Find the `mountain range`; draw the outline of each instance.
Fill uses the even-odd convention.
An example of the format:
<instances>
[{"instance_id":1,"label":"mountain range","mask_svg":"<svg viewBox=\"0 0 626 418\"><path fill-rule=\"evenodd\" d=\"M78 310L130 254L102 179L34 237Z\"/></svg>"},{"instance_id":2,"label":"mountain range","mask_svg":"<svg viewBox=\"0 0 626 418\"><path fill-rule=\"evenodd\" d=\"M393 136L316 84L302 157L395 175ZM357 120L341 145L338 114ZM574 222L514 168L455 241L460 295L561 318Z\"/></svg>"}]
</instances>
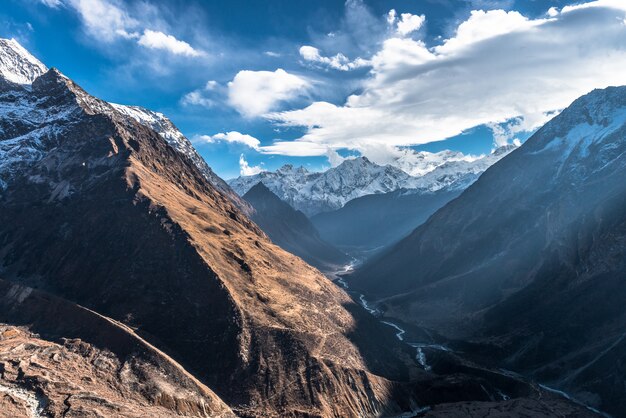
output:
<instances>
[{"instance_id":1,"label":"mountain range","mask_svg":"<svg viewBox=\"0 0 626 418\"><path fill-rule=\"evenodd\" d=\"M411 172L422 174L414 176L392 165L380 166L363 157L347 159L337 166L322 172L310 172L304 167L295 168L288 164L273 172L265 171L252 176L243 176L228 181L229 185L241 196L260 181L282 200L311 217L320 213L338 210L350 201L363 196L393 192L400 189L418 189L424 192L434 192L442 189L453 190L462 190L475 181L482 172L516 147L512 145L499 148L489 155L474 159L469 159L461 154L447 151L435 154L423 152L424 159L406 169Z\"/></svg>"},{"instance_id":2,"label":"mountain range","mask_svg":"<svg viewBox=\"0 0 626 418\"><path fill-rule=\"evenodd\" d=\"M623 308L626 302L624 279L626 275L626 182L626 86L594 91L579 99L543 127L520 147L492 166L471 186L403 240L368 262L349 278L350 285L362 292L389 316L440 334L465 353L472 353L483 360L529 376L571 394L584 402L616 416L624 416L626 401L623 390L626 317Z\"/></svg>"},{"instance_id":3,"label":"mountain range","mask_svg":"<svg viewBox=\"0 0 626 418\"><path fill-rule=\"evenodd\" d=\"M253 210L207 169L169 121L150 111L113 105L91 95L56 69L48 69L15 42L0 42L0 314L0 406L14 416L142 416L339 417L416 415L443 417L467 412L512 414L593 416L587 409L521 378L480 366L459 356L442 354L437 372L425 367L416 348L403 342L394 328L378 320L313 267L274 244L247 215Z\"/></svg>"}]
</instances>

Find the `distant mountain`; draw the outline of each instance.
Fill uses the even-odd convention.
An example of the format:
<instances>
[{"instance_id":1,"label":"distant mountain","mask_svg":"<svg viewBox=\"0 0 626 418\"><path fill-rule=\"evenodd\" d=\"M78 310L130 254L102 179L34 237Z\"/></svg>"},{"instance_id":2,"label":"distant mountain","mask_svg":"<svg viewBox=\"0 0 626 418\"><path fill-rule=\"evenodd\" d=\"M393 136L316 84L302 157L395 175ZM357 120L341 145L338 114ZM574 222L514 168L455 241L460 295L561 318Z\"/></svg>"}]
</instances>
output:
<instances>
[{"instance_id":1,"label":"distant mountain","mask_svg":"<svg viewBox=\"0 0 626 418\"><path fill-rule=\"evenodd\" d=\"M367 257L387 246L395 243L409 234L416 228L428 219L430 215L460 194L462 190L443 190L433 191L400 189L393 192L363 196L350 201L340 209L315 215L311 219L323 239L359 258Z\"/></svg>"},{"instance_id":2,"label":"distant mountain","mask_svg":"<svg viewBox=\"0 0 626 418\"><path fill-rule=\"evenodd\" d=\"M316 172L312 173L301 167L296 169L291 165L286 165L275 172L263 172L253 176L240 177L229 181L229 185L240 195L244 194L257 183L261 182L280 198L295 208L310 216L315 214L340 208L352 199L369 194L382 193L392 191L402 187L411 177L401 170L390 166L380 166L373 163L363 156L359 158L346 160L341 164L322 173Z\"/></svg>"},{"instance_id":3,"label":"distant mountain","mask_svg":"<svg viewBox=\"0 0 626 418\"><path fill-rule=\"evenodd\" d=\"M435 154L429 153L419 153L424 157L411 165L410 172L421 174L417 176L412 176L392 165L380 166L363 157L345 160L338 166L323 172L310 172L302 167L296 169L291 165L286 165L274 172L263 172L253 176L244 176L228 181L229 185L241 196L260 181L280 198L308 216L312 216L325 212L329 212L342 208L347 202L363 196L393 192L402 189L419 189L432 192L446 188L450 190L462 190L468 186L488 167L512 150L515 146L506 146L487 156L476 159L469 159L461 154L448 151ZM403 166L409 171L408 163L403 162Z\"/></svg>"},{"instance_id":4,"label":"distant mountain","mask_svg":"<svg viewBox=\"0 0 626 418\"><path fill-rule=\"evenodd\" d=\"M318 232L306 216L301 212L294 209L288 204L282 201L266 187L262 183L258 184L248 191L243 197L254 209L251 219L269 236L272 241L284 249L300 257L310 264L323 271L333 271L349 262L349 257L331 245L321 239Z\"/></svg>"},{"instance_id":5,"label":"distant mountain","mask_svg":"<svg viewBox=\"0 0 626 418\"><path fill-rule=\"evenodd\" d=\"M26 50L14 39L0 39L0 76L2 79L15 84L27 85L31 83L38 77L47 72L48 68Z\"/></svg>"},{"instance_id":6,"label":"distant mountain","mask_svg":"<svg viewBox=\"0 0 626 418\"><path fill-rule=\"evenodd\" d=\"M365 265L351 279L351 284L378 301L387 314L446 335L472 342L463 348L497 360L505 367L529 374L540 380L572 393L580 399L617 416L626 416L626 391L623 384L626 374L626 280L626 86L595 91L579 99L536 133L520 148L490 168L458 198L446 205L408 237L377 259Z\"/></svg>"}]
</instances>

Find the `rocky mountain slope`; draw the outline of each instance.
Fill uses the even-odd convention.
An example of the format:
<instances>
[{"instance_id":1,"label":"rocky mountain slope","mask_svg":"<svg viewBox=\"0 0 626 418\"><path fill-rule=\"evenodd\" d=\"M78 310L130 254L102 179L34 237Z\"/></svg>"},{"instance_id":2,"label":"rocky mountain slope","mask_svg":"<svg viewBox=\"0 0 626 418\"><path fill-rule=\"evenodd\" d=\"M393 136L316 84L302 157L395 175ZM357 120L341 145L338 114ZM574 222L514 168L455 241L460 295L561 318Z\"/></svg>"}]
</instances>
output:
<instances>
[{"instance_id":1,"label":"rocky mountain slope","mask_svg":"<svg viewBox=\"0 0 626 418\"><path fill-rule=\"evenodd\" d=\"M395 379L406 381L412 372L402 359L402 347L394 343L355 345L352 341L368 341L366 334L381 327L326 278L305 263L276 246L223 194L206 179L194 163L170 146L162 136L88 94L53 68L26 87L4 81L0 95L3 110L1 144L12 144L11 150L30 147L25 159L15 155L3 176L5 187L0 200L0 263L3 277L29 288L38 288L123 323L173 357L243 416L286 416L302 414L337 416L400 408L387 394Z\"/></svg>"},{"instance_id":2,"label":"rocky mountain slope","mask_svg":"<svg viewBox=\"0 0 626 418\"><path fill-rule=\"evenodd\" d=\"M624 367L625 288L626 266L626 182L626 86L595 91L579 99L541 129L520 148L490 168L465 192L436 213L425 224L378 259L366 265L352 278L352 284L377 300L387 314L469 343L464 349L497 360L500 365L522 372L574 394L579 399L618 416L624 416L626 393L622 384L626 371Z\"/></svg>"},{"instance_id":3,"label":"rocky mountain slope","mask_svg":"<svg viewBox=\"0 0 626 418\"><path fill-rule=\"evenodd\" d=\"M187 157L196 165L207 180L221 192L226 195L243 211L249 215L251 212L250 207L243 201L239 195L232 190L224 180L217 176L202 157L198 153L191 143L164 114L137 106L128 106L111 103L114 109L123 114L150 128L161 135L172 147Z\"/></svg>"},{"instance_id":4,"label":"rocky mountain slope","mask_svg":"<svg viewBox=\"0 0 626 418\"><path fill-rule=\"evenodd\" d=\"M32 417L44 413L54 417L92 415L134 416L139 411L159 416L190 415L261 417L344 417L396 415L422 406L465 401L474 404L505 399L499 393L505 389L521 403L536 402L544 392L525 382L464 364L453 371L436 374L426 371L415 358L415 349L397 339L392 328L383 324L351 300L347 294L307 264L273 244L227 195L214 186L192 160L174 148L159 133L89 94L53 68L25 86L0 77L0 144L4 153L0 173L4 182L0 202L0 323L6 324L0 349L2 406L18 412L27 409ZM559 398L541 401L556 410L576 409L586 416L586 411Z\"/></svg>"},{"instance_id":5,"label":"rocky mountain slope","mask_svg":"<svg viewBox=\"0 0 626 418\"><path fill-rule=\"evenodd\" d=\"M310 217L322 213L340 209L349 201L367 195L388 193L403 189L418 189L424 192L434 192L445 188L449 190L463 190L476 180L481 173L516 147L507 146L498 149L489 155L476 159L469 159L461 154L448 151L435 154L423 152L418 155L424 157L409 166L402 164L412 175L392 165L380 166L363 157L345 160L338 166L323 172L310 172L303 167L295 168L290 165L286 165L274 172L264 172L251 176L245 176L230 180L229 185L241 196L260 181L281 199Z\"/></svg>"},{"instance_id":6,"label":"rocky mountain slope","mask_svg":"<svg viewBox=\"0 0 626 418\"><path fill-rule=\"evenodd\" d=\"M306 216L301 212L294 209L288 204L282 201L266 187L262 183L258 183L246 193L243 197L254 209L251 219L269 236L272 241L287 251L300 257L308 263L323 271L328 272L338 270L350 261L349 257L331 245L321 239L318 232Z\"/></svg>"},{"instance_id":7,"label":"rocky mountain slope","mask_svg":"<svg viewBox=\"0 0 626 418\"><path fill-rule=\"evenodd\" d=\"M318 214L310 219L323 239L358 258L368 257L388 246L397 242L408 235L416 228L428 219L430 215L460 194L462 190L439 190L434 192L412 189L413 190L401 189L393 192L363 196L352 200L338 210Z\"/></svg>"}]
</instances>

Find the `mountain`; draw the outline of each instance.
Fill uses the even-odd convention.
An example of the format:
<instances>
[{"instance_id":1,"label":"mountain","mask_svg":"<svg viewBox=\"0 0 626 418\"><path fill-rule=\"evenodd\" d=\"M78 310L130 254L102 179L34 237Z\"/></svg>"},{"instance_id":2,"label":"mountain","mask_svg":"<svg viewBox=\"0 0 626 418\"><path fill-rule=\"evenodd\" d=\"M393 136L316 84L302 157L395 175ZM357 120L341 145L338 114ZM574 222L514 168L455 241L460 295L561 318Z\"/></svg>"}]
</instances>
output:
<instances>
[{"instance_id":1,"label":"mountain","mask_svg":"<svg viewBox=\"0 0 626 418\"><path fill-rule=\"evenodd\" d=\"M370 255L374 252L397 242L409 234L417 227L427 220L430 215L460 194L461 190L443 190L433 191L400 189L393 192L363 196L352 200L338 210L318 214L312 217L311 221L323 239L359 258Z\"/></svg>"},{"instance_id":2,"label":"mountain","mask_svg":"<svg viewBox=\"0 0 626 418\"><path fill-rule=\"evenodd\" d=\"M401 189L419 189L432 192L445 188L452 190L462 190L471 184L485 169L512 150L515 146L508 146L499 149L491 154L477 159L470 159L459 153L447 151L434 154L425 152L417 153L411 162L404 160L396 163L415 175L410 175L406 172L392 165L380 166L363 157L345 160L338 166L323 172L310 172L302 167L296 169L291 165L286 165L274 172L264 172L251 176L244 176L228 181L229 185L241 196L260 181L281 199L310 217L325 212L329 212L340 209L349 201L364 196L394 192Z\"/></svg>"},{"instance_id":3,"label":"mountain","mask_svg":"<svg viewBox=\"0 0 626 418\"><path fill-rule=\"evenodd\" d=\"M393 332L372 317L318 271L273 244L228 197L219 191L189 158L168 144L166 138L109 104L90 95L53 68L26 86L3 80L0 86L1 177L4 185L0 200L0 279L7 281L6 294L14 294L7 309L0 312L0 322L23 326L37 318L36 333L49 341L76 337L107 351L118 340L102 338L96 331L108 332L106 327L89 327L90 320L48 305L50 297L131 331L182 366L240 416L292 416L299 415L348 416L406 409L412 396L389 397L389 387L407 385L409 376L420 372L408 349L394 339ZM133 362L131 349L118 350L121 362ZM372 339L370 335L390 335L386 341ZM52 296L29 298L36 291ZM64 333L65 323L75 324ZM176 392L173 388L156 393Z\"/></svg>"},{"instance_id":4,"label":"mountain","mask_svg":"<svg viewBox=\"0 0 626 418\"><path fill-rule=\"evenodd\" d=\"M460 159L447 161L419 177L413 177L405 182L408 189L400 189L392 192L366 195L352 200L339 209L320 213L310 218L323 239L358 257L369 256L374 252L395 243L409 234L437 210L456 197L469 186L489 167L515 149L515 144L498 148L488 155L471 161Z\"/></svg>"},{"instance_id":5,"label":"mountain","mask_svg":"<svg viewBox=\"0 0 626 418\"><path fill-rule=\"evenodd\" d=\"M226 195L245 213L249 215L252 209L241 198L238 194L233 191L227 183L213 172L204 159L200 156L191 143L166 116L161 113L152 111L138 106L129 106L110 103L119 112L150 128L161 135L172 147L188 158L198 167L200 171L209 182L221 192Z\"/></svg>"},{"instance_id":6,"label":"mountain","mask_svg":"<svg viewBox=\"0 0 626 418\"><path fill-rule=\"evenodd\" d=\"M48 71L47 67L27 51L14 39L0 39L0 74L1 78L15 84L28 85L32 83L36 78Z\"/></svg>"},{"instance_id":7,"label":"mountain","mask_svg":"<svg viewBox=\"0 0 626 418\"><path fill-rule=\"evenodd\" d=\"M578 398L616 416L626 416L626 394L622 384L626 375L625 339L626 317L623 307L626 302L626 182L626 86L594 91L579 99L542 128L521 147L491 167L459 197L435 213L428 221L383 255L367 264L351 278L350 283L377 301L386 314L467 342L463 349L572 393Z\"/></svg>"},{"instance_id":8,"label":"mountain","mask_svg":"<svg viewBox=\"0 0 626 418\"><path fill-rule=\"evenodd\" d=\"M519 414L527 410L546 417L551 410L570 416L590 416L585 409L518 378L484 368L444 353L438 363L440 372L428 371L416 357L416 348L402 342L393 328L380 322L314 268L276 246L224 193L211 183L192 160L169 144L161 134L89 94L57 70L52 68L25 85L0 77L0 144L2 151L0 213L0 405L13 416L139 416L344 417L398 415L426 408L429 416L443 416L469 409L483 413L500 409Z\"/></svg>"},{"instance_id":9,"label":"mountain","mask_svg":"<svg viewBox=\"0 0 626 418\"><path fill-rule=\"evenodd\" d=\"M243 197L255 210L251 218L271 239L275 243L287 251L300 257L308 263L323 271L333 271L338 269L349 262L350 258L331 245L321 240L319 233L303 213L294 209L288 204L281 200L262 183L258 183L246 193Z\"/></svg>"},{"instance_id":10,"label":"mountain","mask_svg":"<svg viewBox=\"0 0 626 418\"><path fill-rule=\"evenodd\" d=\"M312 173L301 167L296 169L291 165L286 165L274 172L263 172L253 176L246 176L231 180L227 183L241 196L260 181L282 200L309 216L322 212L340 208L352 199L365 195L392 191L400 188L411 177L401 170L390 166L380 166L373 163L363 156L359 158L346 160L338 166L321 173Z\"/></svg>"}]
</instances>

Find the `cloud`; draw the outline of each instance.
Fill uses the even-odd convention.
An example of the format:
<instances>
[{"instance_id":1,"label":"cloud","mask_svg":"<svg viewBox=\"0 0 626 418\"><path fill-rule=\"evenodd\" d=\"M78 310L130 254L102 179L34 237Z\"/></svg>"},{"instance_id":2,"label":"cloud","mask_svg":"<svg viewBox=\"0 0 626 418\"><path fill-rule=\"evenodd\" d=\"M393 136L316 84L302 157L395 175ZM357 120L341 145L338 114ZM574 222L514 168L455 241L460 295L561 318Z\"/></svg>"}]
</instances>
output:
<instances>
[{"instance_id":1,"label":"cloud","mask_svg":"<svg viewBox=\"0 0 626 418\"><path fill-rule=\"evenodd\" d=\"M247 117L253 117L262 115L275 108L279 103L291 100L300 96L310 87L310 83L306 80L298 76L288 73L282 69L278 69L274 72L268 71L240 71L228 85L228 103L243 115Z\"/></svg>"},{"instance_id":2,"label":"cloud","mask_svg":"<svg viewBox=\"0 0 626 418\"><path fill-rule=\"evenodd\" d=\"M204 55L202 51L194 49L190 44L162 31L149 27L155 19L151 16L143 21L139 16L143 15L150 6L143 5L144 9L135 13L130 10L128 4L118 0L40 0L46 6L56 8L63 6L73 9L78 15L87 33L97 41L105 43L110 43L120 39L132 40L142 47L166 51L172 54L193 57Z\"/></svg>"},{"instance_id":3,"label":"cloud","mask_svg":"<svg viewBox=\"0 0 626 418\"><path fill-rule=\"evenodd\" d=\"M197 57L203 55L203 53L193 48L186 42L178 40L174 36L166 34L162 32L146 29L138 40L138 44L147 48L165 50L177 55L183 55L193 57Z\"/></svg>"},{"instance_id":4,"label":"cloud","mask_svg":"<svg viewBox=\"0 0 626 418\"><path fill-rule=\"evenodd\" d=\"M241 154L239 159L240 173L241 176L250 176L258 174L264 171L266 171L260 166L250 166L248 162L246 160L243 154Z\"/></svg>"},{"instance_id":5,"label":"cloud","mask_svg":"<svg viewBox=\"0 0 626 418\"><path fill-rule=\"evenodd\" d=\"M55 8L62 6L62 4L61 0L40 0L40 2L48 7Z\"/></svg>"},{"instance_id":6,"label":"cloud","mask_svg":"<svg viewBox=\"0 0 626 418\"><path fill-rule=\"evenodd\" d=\"M391 9L387 15L387 21L390 26L395 27L396 33L403 37L404 37L414 32L419 30L423 25L426 19L424 15L414 15L410 13L402 13L398 19L396 9Z\"/></svg>"},{"instance_id":7,"label":"cloud","mask_svg":"<svg viewBox=\"0 0 626 418\"><path fill-rule=\"evenodd\" d=\"M139 26L139 21L129 15L121 3L115 0L60 0L56 3L61 3L74 9L78 14L87 32L99 41L110 42L119 37L130 38L135 36L131 32Z\"/></svg>"},{"instance_id":8,"label":"cloud","mask_svg":"<svg viewBox=\"0 0 626 418\"><path fill-rule=\"evenodd\" d=\"M193 138L193 142L198 143L214 143L218 142L235 143L242 144L256 150L259 150L260 141L252 136L235 131L231 131L226 133L219 133L211 136L207 135L203 135L197 136Z\"/></svg>"},{"instance_id":9,"label":"cloud","mask_svg":"<svg viewBox=\"0 0 626 418\"><path fill-rule=\"evenodd\" d=\"M215 96L221 95L223 88L216 80L209 80L203 88L192 91L184 95L181 99L181 104L185 106L200 106L208 108L214 107L216 105Z\"/></svg>"},{"instance_id":10,"label":"cloud","mask_svg":"<svg viewBox=\"0 0 626 418\"><path fill-rule=\"evenodd\" d=\"M311 46L303 46L298 50L301 56L305 61L322 64L334 69L342 71L348 71L371 65L368 61L361 58L358 58L353 61L341 53L339 53L332 57L321 56L319 49Z\"/></svg>"},{"instance_id":11,"label":"cloud","mask_svg":"<svg viewBox=\"0 0 626 418\"><path fill-rule=\"evenodd\" d=\"M626 84L626 24L626 4L622 1L600 0L595 2L566 7L553 17L532 19L514 11L495 10L472 12L469 18L460 24L451 38L432 45L392 32L371 57L372 71L357 94L348 97L343 105L317 101L304 108L270 113L264 116L278 125L306 128L305 134L295 141L277 141L273 146L273 152L283 152L287 155L325 155L324 149L337 149L367 150L378 144L395 147L411 146L450 138L476 126L504 124L497 141L510 140L522 129L532 130L544 123L553 113L569 105L573 100L595 88Z\"/></svg>"}]
</instances>

